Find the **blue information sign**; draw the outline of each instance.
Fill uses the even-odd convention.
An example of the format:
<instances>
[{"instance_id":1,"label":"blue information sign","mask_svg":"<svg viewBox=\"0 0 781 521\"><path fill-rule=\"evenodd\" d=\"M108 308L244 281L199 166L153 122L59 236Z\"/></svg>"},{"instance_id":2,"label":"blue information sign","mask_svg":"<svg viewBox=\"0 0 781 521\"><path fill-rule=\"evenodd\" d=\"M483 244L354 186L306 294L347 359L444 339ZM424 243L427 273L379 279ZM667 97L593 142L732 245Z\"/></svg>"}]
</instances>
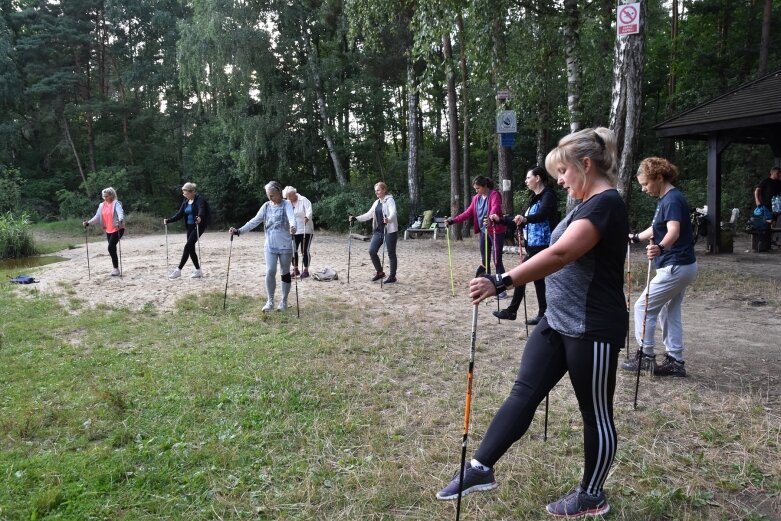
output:
<instances>
[{"instance_id":1,"label":"blue information sign","mask_svg":"<svg viewBox=\"0 0 781 521\"><path fill-rule=\"evenodd\" d=\"M501 135L500 133L501 139L500 143L502 147L509 147L507 148L514 146L515 140L515 134L513 133L502 133Z\"/></svg>"}]
</instances>

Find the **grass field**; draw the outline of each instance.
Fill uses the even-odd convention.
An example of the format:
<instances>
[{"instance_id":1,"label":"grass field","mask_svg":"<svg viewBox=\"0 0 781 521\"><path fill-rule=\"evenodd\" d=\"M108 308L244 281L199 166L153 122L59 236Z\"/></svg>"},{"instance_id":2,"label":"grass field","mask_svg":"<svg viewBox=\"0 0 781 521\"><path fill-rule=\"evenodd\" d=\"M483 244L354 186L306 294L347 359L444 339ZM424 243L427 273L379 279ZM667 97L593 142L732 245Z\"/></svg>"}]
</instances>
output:
<instances>
[{"instance_id":1,"label":"grass field","mask_svg":"<svg viewBox=\"0 0 781 521\"><path fill-rule=\"evenodd\" d=\"M334 299L307 306L300 321L293 312L260 314L261 299L236 298L225 312L221 293L184 299L173 313L147 308L137 313L107 305L91 311L73 297L66 308L53 299L34 292L29 298L16 295L6 283L0 293L0 520L161 520L264 519L309 520L454 519L454 504L438 502L433 495L458 467L469 334L461 326L446 331L373 310L369 316ZM778 520L781 491L781 411L751 389L729 395L702 388L662 396L656 406L628 411L634 380L620 374L617 417L620 451L606 487L612 510L607 519L644 520ZM498 491L465 497L461 520L545 519L544 505L576 485L582 466L581 420L567 379L552 391L549 440L541 440L542 408L525 439L514 447L497 466ZM507 345L489 346L479 342L470 454L510 386L516 369L505 354L519 351L517 340L508 339ZM106 295L106 304L121 299L121 295Z\"/></svg>"}]
</instances>

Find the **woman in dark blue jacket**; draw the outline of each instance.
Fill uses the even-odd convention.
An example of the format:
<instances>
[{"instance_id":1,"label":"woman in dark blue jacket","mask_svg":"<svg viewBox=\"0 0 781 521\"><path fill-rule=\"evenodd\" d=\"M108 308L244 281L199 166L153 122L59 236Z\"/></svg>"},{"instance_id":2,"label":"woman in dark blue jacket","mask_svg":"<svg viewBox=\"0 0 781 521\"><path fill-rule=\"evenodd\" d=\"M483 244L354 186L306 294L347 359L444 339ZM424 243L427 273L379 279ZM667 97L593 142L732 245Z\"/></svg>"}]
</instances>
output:
<instances>
[{"instance_id":1,"label":"woman in dark blue jacket","mask_svg":"<svg viewBox=\"0 0 781 521\"><path fill-rule=\"evenodd\" d=\"M196 192L197 185L189 181L182 186L182 192L184 199L178 211L175 215L164 220L164 225L185 218L187 233L187 241L178 267L169 274L169 279L175 279L181 277L181 271L188 259L192 260L195 270L191 273L191 278L202 278L202 271L197 254L196 245L200 236L205 232L208 222L208 206L204 198Z\"/></svg>"}]
</instances>

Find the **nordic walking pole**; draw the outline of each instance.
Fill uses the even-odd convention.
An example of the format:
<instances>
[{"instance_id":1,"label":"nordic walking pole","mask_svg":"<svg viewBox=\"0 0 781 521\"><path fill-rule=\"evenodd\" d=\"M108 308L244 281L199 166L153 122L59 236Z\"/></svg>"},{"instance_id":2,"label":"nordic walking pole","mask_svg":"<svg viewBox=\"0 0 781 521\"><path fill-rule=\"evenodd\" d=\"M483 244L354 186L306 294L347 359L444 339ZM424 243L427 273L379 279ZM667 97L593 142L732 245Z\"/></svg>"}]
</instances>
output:
<instances>
[{"instance_id":1,"label":"nordic walking pole","mask_svg":"<svg viewBox=\"0 0 781 521\"><path fill-rule=\"evenodd\" d=\"M224 300L223 309L226 310L226 305L228 286L229 276L231 257L232 252L233 234L231 234L230 237L229 255L227 268L226 275L226 281L224 295Z\"/></svg>"},{"instance_id":2,"label":"nordic walking pole","mask_svg":"<svg viewBox=\"0 0 781 521\"><path fill-rule=\"evenodd\" d=\"M168 233L167 222L164 222L165 231L165 235L166 257L166 265L165 269L166 271L166 275L168 274L169 262L169 258L168 237Z\"/></svg>"},{"instance_id":3,"label":"nordic walking pole","mask_svg":"<svg viewBox=\"0 0 781 521\"><path fill-rule=\"evenodd\" d=\"M638 364L636 378L636 384L634 398L634 408L636 411L639 386L640 371L642 365L643 347L645 336L649 300L650 286L650 279L652 259L649 259L648 262L646 287L645 292L645 302L640 344L638 348L637 359ZM653 245L653 239L649 239L649 245Z\"/></svg>"},{"instance_id":4,"label":"nordic walking pole","mask_svg":"<svg viewBox=\"0 0 781 521\"><path fill-rule=\"evenodd\" d=\"M122 257L121 242L122 242L121 238L120 229L116 232L118 236L118 251L119 255L120 273L120 278L123 278L123 268Z\"/></svg>"},{"instance_id":5,"label":"nordic walking pole","mask_svg":"<svg viewBox=\"0 0 781 521\"><path fill-rule=\"evenodd\" d=\"M626 360L629 360L629 352L630 332L629 328L630 324L631 288L632 281L631 276L631 260L630 255L631 245L631 241L628 241L627 246L626 270L627 280L627 328L626 345L625 349L626 351L625 356Z\"/></svg>"},{"instance_id":6,"label":"nordic walking pole","mask_svg":"<svg viewBox=\"0 0 781 521\"><path fill-rule=\"evenodd\" d=\"M300 318L299 296L298 287L298 278L294 273L293 277L295 280L295 284L296 304L296 308L297 318ZM294 250L295 252L296 245L294 235L291 239Z\"/></svg>"},{"instance_id":7,"label":"nordic walking pole","mask_svg":"<svg viewBox=\"0 0 781 521\"><path fill-rule=\"evenodd\" d=\"M203 265L203 260L201 252L200 241L199 225L197 219L197 217L195 223L196 229L196 240L198 247L198 251L199 263L202 267Z\"/></svg>"},{"instance_id":8,"label":"nordic walking pole","mask_svg":"<svg viewBox=\"0 0 781 521\"><path fill-rule=\"evenodd\" d=\"M498 269L496 265L496 259L498 258L496 252L496 239L495 228L489 218L489 225L491 226L493 239L492 249L492 253L494 262L495 269ZM486 262L488 268L487 270L487 274L490 274L490 262L488 258L489 256L489 247L488 226L486 226L485 236ZM497 312L501 311L500 310L500 305L499 296L497 293L496 305L497 303ZM501 324L501 319L497 316L498 323Z\"/></svg>"},{"instance_id":9,"label":"nordic walking pole","mask_svg":"<svg viewBox=\"0 0 781 521\"><path fill-rule=\"evenodd\" d=\"M446 226L446 235L448 252L449 268L450 272L451 292L452 296L455 297L455 293L454 280L452 260L451 247L449 228L449 226Z\"/></svg>"},{"instance_id":10,"label":"nordic walking pole","mask_svg":"<svg viewBox=\"0 0 781 521\"><path fill-rule=\"evenodd\" d=\"M384 221L383 233L383 245L382 254L381 273L385 274L384 273L384 266L385 252L387 236L387 224ZM383 289L383 280L381 277L380 282L381 289ZM384 215L382 220L385 221Z\"/></svg>"},{"instance_id":11,"label":"nordic walking pole","mask_svg":"<svg viewBox=\"0 0 781 521\"><path fill-rule=\"evenodd\" d=\"M457 500L456 521L459 521L464 478L465 470L466 452L467 448L471 407L474 365L476 346L476 339L478 308L478 304L473 305L470 352L467 379L467 384L464 419L464 429L462 441L462 446L460 468L460 475Z\"/></svg>"},{"instance_id":12,"label":"nordic walking pole","mask_svg":"<svg viewBox=\"0 0 781 521\"><path fill-rule=\"evenodd\" d=\"M91 274L89 258L89 251L88 247L89 243L88 238L88 226L84 225L85 233L85 241L86 253L88 272L88 280L91 280Z\"/></svg>"},{"instance_id":13,"label":"nordic walking pole","mask_svg":"<svg viewBox=\"0 0 781 521\"><path fill-rule=\"evenodd\" d=\"M348 255L347 278L348 285L350 281L350 267L351 255L352 227L352 219L349 220L348 237Z\"/></svg>"}]
</instances>

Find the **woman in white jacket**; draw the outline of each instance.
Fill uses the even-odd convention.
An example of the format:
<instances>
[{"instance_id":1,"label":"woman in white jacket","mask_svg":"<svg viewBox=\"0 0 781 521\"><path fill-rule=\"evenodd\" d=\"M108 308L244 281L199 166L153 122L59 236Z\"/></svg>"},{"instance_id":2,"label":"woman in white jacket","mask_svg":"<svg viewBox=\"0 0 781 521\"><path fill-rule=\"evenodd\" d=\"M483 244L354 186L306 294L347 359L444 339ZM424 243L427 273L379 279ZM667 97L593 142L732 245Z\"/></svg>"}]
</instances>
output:
<instances>
[{"instance_id":1,"label":"woman in white jacket","mask_svg":"<svg viewBox=\"0 0 781 521\"><path fill-rule=\"evenodd\" d=\"M369 254L376 272L372 280L374 282L382 280L385 276L382 264L378 252L385 241L390 267L389 277L383 282L387 284L397 282L396 276L397 264L396 247L398 236L398 221L396 205L392 195L387 192L387 185L383 182L379 182L373 187L377 198L368 212L361 215L349 217L351 224L353 220L364 221L372 220L372 228L373 232L369 250Z\"/></svg>"},{"instance_id":2,"label":"woman in white jacket","mask_svg":"<svg viewBox=\"0 0 781 521\"><path fill-rule=\"evenodd\" d=\"M282 193L283 197L289 201L293 207L295 218L295 222L296 232L294 236L295 244L295 250L293 256L293 275L297 277L305 278L309 277L310 255L311 242L313 238L314 231L312 205L309 199L302 195L298 194L296 188L291 186L286 186ZM303 266L303 272L299 272L299 248L302 254Z\"/></svg>"},{"instance_id":3,"label":"woman in white jacket","mask_svg":"<svg viewBox=\"0 0 781 521\"><path fill-rule=\"evenodd\" d=\"M122 205L117 199L115 188L109 187L102 190L102 194L103 202L99 204L96 214L90 219L82 222L85 228L96 222L100 224L106 233L108 244L108 251L112 261L113 269L110 276L120 276L119 263L117 252L117 244L125 232L124 215Z\"/></svg>"}]
</instances>

